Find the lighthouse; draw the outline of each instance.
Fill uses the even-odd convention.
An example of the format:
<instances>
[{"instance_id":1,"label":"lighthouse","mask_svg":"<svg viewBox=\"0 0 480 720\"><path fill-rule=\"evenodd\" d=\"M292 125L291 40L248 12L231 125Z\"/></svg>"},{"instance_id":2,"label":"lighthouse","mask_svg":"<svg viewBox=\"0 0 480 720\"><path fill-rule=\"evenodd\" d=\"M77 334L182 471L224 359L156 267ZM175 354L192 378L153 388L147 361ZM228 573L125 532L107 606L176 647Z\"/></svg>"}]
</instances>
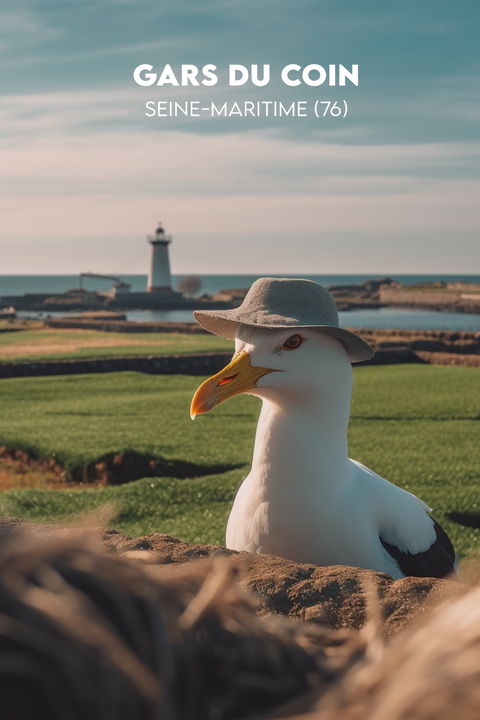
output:
<instances>
[{"instance_id":1,"label":"lighthouse","mask_svg":"<svg viewBox=\"0 0 480 720\"><path fill-rule=\"evenodd\" d=\"M160 222L153 236L147 236L147 241L152 245L150 267L147 284L147 292L151 293L172 292L169 256L169 251L168 247L172 240L172 237L166 235Z\"/></svg>"}]
</instances>

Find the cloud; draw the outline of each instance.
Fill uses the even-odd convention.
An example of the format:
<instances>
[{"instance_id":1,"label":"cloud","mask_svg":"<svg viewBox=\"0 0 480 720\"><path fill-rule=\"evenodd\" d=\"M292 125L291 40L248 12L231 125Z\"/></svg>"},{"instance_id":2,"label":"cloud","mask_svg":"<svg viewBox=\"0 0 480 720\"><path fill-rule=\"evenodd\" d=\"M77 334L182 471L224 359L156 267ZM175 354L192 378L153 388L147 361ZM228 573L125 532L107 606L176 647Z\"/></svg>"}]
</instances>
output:
<instances>
[{"instance_id":1,"label":"cloud","mask_svg":"<svg viewBox=\"0 0 480 720\"><path fill-rule=\"evenodd\" d=\"M103 125L114 131L120 125L123 119L131 119L140 106L140 102L132 91L124 90L98 90L47 93L28 95L11 95L3 97L0 112L0 121L3 137L8 138L9 142L22 144L25 138L48 136L52 138L60 134L64 136L69 133L87 136L91 132Z\"/></svg>"},{"instance_id":2,"label":"cloud","mask_svg":"<svg viewBox=\"0 0 480 720\"><path fill-rule=\"evenodd\" d=\"M11 53L18 63L18 56L30 53L32 49L56 36L61 35L62 31L60 28L49 25L44 18L40 17L30 9L26 8L15 8L0 12L0 52Z\"/></svg>"},{"instance_id":3,"label":"cloud","mask_svg":"<svg viewBox=\"0 0 480 720\"><path fill-rule=\"evenodd\" d=\"M463 159L475 161L480 151L479 146L374 146L344 147L305 142L290 143L267 135L220 136L203 138L181 133L168 133L155 136L121 135L82 138L58 137L53 144L34 140L3 153L10 169L8 199L3 216L4 238L61 238L67 244L73 236L94 237L130 233L132 237L149 230L160 217L176 233L242 234L246 237L277 233L345 232L355 235L393 231L411 233L452 232L452 236L479 231L480 222L480 180L463 177L440 177L443 166Z\"/></svg>"},{"instance_id":4,"label":"cloud","mask_svg":"<svg viewBox=\"0 0 480 720\"><path fill-rule=\"evenodd\" d=\"M144 135L130 132L81 136L59 135L54 138L34 136L13 143L3 141L2 155L7 182L5 191L8 196L43 197L51 195L93 197L103 194L124 198L145 195L193 196L198 197L250 194L267 195L280 194L363 195L382 195L432 191L448 180L452 183L478 176L480 143L462 143L410 145L365 145L353 146L316 142L310 139L293 141L271 132L249 133L199 137L191 133L169 132Z\"/></svg>"}]
</instances>

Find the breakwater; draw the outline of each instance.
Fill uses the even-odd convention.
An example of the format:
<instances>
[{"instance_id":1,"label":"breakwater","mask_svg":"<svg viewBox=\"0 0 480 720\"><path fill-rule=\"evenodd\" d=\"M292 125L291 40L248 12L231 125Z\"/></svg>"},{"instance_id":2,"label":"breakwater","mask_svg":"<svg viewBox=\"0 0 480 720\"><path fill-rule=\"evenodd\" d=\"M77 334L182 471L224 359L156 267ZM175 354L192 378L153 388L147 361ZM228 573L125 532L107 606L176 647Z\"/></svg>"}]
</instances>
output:
<instances>
[{"instance_id":1,"label":"breakwater","mask_svg":"<svg viewBox=\"0 0 480 720\"><path fill-rule=\"evenodd\" d=\"M431 310L448 312L480 314L480 294L478 285L473 286L476 291L466 286L464 290L424 289L412 289L400 287L391 287L383 286L378 290L379 303L384 306Z\"/></svg>"}]
</instances>

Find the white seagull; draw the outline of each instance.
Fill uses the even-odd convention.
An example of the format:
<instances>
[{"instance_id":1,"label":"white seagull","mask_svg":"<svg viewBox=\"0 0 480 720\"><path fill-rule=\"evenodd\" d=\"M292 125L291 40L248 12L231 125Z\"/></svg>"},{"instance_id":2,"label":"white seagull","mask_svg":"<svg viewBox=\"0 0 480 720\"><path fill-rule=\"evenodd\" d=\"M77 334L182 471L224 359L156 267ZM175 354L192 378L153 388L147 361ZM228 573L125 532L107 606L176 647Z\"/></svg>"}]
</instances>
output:
<instances>
[{"instance_id":1,"label":"white seagull","mask_svg":"<svg viewBox=\"0 0 480 720\"><path fill-rule=\"evenodd\" d=\"M362 464L348 458L347 437L353 376L351 362L371 356L374 352L361 338L339 327L335 303L327 290L312 281L263 278L255 283L239 309L224 311L197 311L194 316L205 327L225 337L235 337L235 353L231 362L220 372L202 384L192 400L191 417L207 412L228 398L241 393L256 395L262 400L251 471L237 493L228 522L226 537L227 547L240 551L270 553L299 562L320 565L342 565L366 568L387 573L396 579L406 576L445 577L457 568L455 552L445 532L429 515L431 508L414 495L392 484Z\"/></svg>"}]
</instances>

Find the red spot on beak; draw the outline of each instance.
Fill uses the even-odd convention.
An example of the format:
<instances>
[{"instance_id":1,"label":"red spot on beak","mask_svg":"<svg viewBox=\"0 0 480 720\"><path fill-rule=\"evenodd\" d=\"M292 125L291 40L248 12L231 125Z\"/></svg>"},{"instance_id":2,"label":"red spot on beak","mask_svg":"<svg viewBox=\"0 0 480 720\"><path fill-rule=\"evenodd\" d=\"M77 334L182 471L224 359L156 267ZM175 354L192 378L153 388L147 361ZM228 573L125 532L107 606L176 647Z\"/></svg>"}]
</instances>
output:
<instances>
[{"instance_id":1,"label":"red spot on beak","mask_svg":"<svg viewBox=\"0 0 480 720\"><path fill-rule=\"evenodd\" d=\"M235 374L235 375L225 378L221 379L218 383L218 386L221 386L226 384L232 381L238 374Z\"/></svg>"}]
</instances>

